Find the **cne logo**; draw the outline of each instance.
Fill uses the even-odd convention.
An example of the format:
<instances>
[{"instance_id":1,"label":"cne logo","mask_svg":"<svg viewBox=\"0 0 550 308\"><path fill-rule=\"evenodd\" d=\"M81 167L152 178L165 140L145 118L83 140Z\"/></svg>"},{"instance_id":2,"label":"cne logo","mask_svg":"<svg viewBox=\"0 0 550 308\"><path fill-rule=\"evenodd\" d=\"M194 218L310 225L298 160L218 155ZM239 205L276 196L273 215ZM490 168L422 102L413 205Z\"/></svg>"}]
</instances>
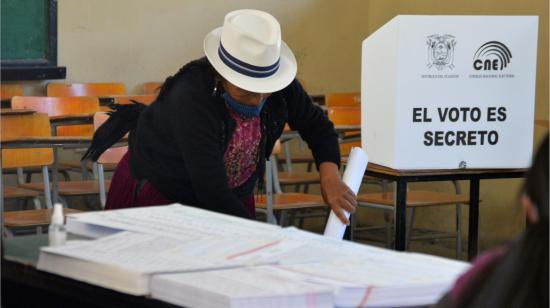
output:
<instances>
[{"instance_id":1,"label":"cne logo","mask_svg":"<svg viewBox=\"0 0 550 308\"><path fill-rule=\"evenodd\" d=\"M478 48L474 55L474 59L473 66L475 70L486 70L484 71L493 70L502 70L507 67L511 60L512 55L508 47L504 44L500 42L496 41L489 41Z\"/></svg>"}]
</instances>

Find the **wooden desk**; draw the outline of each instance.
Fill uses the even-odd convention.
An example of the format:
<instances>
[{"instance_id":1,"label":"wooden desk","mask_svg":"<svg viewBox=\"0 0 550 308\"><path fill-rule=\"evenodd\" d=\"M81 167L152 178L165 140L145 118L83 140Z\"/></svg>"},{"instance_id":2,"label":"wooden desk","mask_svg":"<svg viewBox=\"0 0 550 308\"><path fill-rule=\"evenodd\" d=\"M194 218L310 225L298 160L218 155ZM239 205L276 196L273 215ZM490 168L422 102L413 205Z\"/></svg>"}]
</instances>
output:
<instances>
[{"instance_id":1,"label":"wooden desk","mask_svg":"<svg viewBox=\"0 0 550 308\"><path fill-rule=\"evenodd\" d=\"M0 115L21 115L32 114L36 113L36 111L31 109L15 109L5 108L1 108L0 111Z\"/></svg>"},{"instance_id":2,"label":"wooden desk","mask_svg":"<svg viewBox=\"0 0 550 308\"><path fill-rule=\"evenodd\" d=\"M469 198L470 202L469 207L468 252L468 259L471 260L477 255L478 247L479 200L480 180L485 179L514 178L519 178L524 176L527 169L462 169L428 170L399 170L393 169L372 163L369 163L365 174L373 177L380 178L396 182L395 203L395 246L396 250L405 250L406 214L407 182L443 181L454 180L468 180L470 184Z\"/></svg>"},{"instance_id":3,"label":"wooden desk","mask_svg":"<svg viewBox=\"0 0 550 308\"><path fill-rule=\"evenodd\" d=\"M57 136L57 127L61 126L82 125L89 124L93 124L94 113L90 113L88 114L74 114L54 116L49 117L50 121L51 131L52 136Z\"/></svg>"},{"instance_id":4,"label":"wooden desk","mask_svg":"<svg viewBox=\"0 0 550 308\"><path fill-rule=\"evenodd\" d=\"M54 161L52 167L52 202L56 202L59 200L58 191L59 174L58 169L59 160L58 153L59 148L67 149L88 147L92 140L91 136L80 137L64 136L55 136L51 137L20 137L22 138L4 140L0 142L0 149L35 148L53 148L54 156ZM0 221L3 221L3 212L4 204L3 191L0 189ZM127 145L127 138L125 137L114 146L123 146ZM0 157L0 187L2 187L2 181L1 154Z\"/></svg>"},{"instance_id":5,"label":"wooden desk","mask_svg":"<svg viewBox=\"0 0 550 308\"><path fill-rule=\"evenodd\" d=\"M171 308L176 306L160 301L141 296L133 296L60 276L37 270L36 266L39 253L39 247L47 245L48 241L47 235L34 235L30 236L20 236L2 239L2 269L1 273L2 279L2 306L9 307L18 307L22 306L35 307L137 307L167 307Z\"/></svg>"}]
</instances>

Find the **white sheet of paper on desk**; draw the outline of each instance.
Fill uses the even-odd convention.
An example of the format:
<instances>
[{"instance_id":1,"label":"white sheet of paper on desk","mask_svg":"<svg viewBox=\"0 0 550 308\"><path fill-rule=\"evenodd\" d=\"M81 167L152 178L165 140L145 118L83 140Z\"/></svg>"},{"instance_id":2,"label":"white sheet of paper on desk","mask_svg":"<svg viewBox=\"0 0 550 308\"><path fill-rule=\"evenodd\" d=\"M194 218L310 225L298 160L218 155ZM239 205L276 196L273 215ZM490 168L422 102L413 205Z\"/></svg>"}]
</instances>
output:
<instances>
[{"instance_id":1,"label":"white sheet of paper on desk","mask_svg":"<svg viewBox=\"0 0 550 308\"><path fill-rule=\"evenodd\" d=\"M69 232L85 236L98 237L88 232L89 228L85 225L99 226L113 230L125 230L172 237L179 239L196 238L197 234L203 236L208 235L214 237L222 236L231 237L249 236L253 229L253 234L272 234L281 227L256 221L242 219L228 215L217 213L179 204L174 205L149 207L71 214L67 215L67 228Z\"/></svg>"},{"instance_id":2,"label":"white sheet of paper on desk","mask_svg":"<svg viewBox=\"0 0 550 308\"><path fill-rule=\"evenodd\" d=\"M192 245L194 241L177 240L173 238L163 237L147 234L128 232L123 231L113 235L107 236L97 240L89 241L82 241L69 245L54 247L44 247L40 250L47 253L60 255L103 264L107 264L130 269L146 274L147 273L184 270L190 270L207 267L211 264L203 258L190 258L174 253L183 247Z\"/></svg>"},{"instance_id":3,"label":"white sheet of paper on desk","mask_svg":"<svg viewBox=\"0 0 550 308\"><path fill-rule=\"evenodd\" d=\"M308 282L305 276L271 266L258 266L201 272L161 275L157 275L152 278L151 296L177 305L188 307L311 307L325 308L334 307L333 298L333 287Z\"/></svg>"},{"instance_id":4,"label":"white sheet of paper on desk","mask_svg":"<svg viewBox=\"0 0 550 308\"><path fill-rule=\"evenodd\" d=\"M291 250L272 256L277 264L293 264L327 262L334 260L338 260L342 261L350 259L360 258L363 260L376 260L387 253L394 253L389 250L373 246L360 244L348 241L343 241L339 239L327 237L314 233L298 229L294 227L288 227L281 230L286 239L292 242L300 242L303 244Z\"/></svg>"},{"instance_id":5,"label":"white sheet of paper on desk","mask_svg":"<svg viewBox=\"0 0 550 308\"><path fill-rule=\"evenodd\" d=\"M368 162L368 155L361 148L353 147L350 153L348 161L343 177L343 182L356 194L358 193ZM342 239L345 231L346 227L339 219L333 211L331 212L325 229L324 236ZM350 214L345 212L346 217L349 218Z\"/></svg>"},{"instance_id":6,"label":"white sheet of paper on desk","mask_svg":"<svg viewBox=\"0 0 550 308\"><path fill-rule=\"evenodd\" d=\"M456 278L470 267L468 263L419 254L392 251L386 254L372 255L367 259L358 256L352 260L338 260L327 262L287 265L281 266L281 268L301 274L308 278L309 282L335 287L335 304L339 307L385 307L422 306L434 304L452 285Z\"/></svg>"},{"instance_id":7,"label":"white sheet of paper on desk","mask_svg":"<svg viewBox=\"0 0 550 308\"><path fill-rule=\"evenodd\" d=\"M288 254L304 244L302 242L273 237L265 238L253 236L237 240L228 237L214 238L197 236L193 239L186 239L178 240L171 237L166 237L155 235L123 231L116 234L91 241L83 241L69 245L58 247L44 247L43 251L49 253L55 253L60 255L133 269L146 273L203 269L242 265L266 264L277 263L281 256Z\"/></svg>"}]
</instances>

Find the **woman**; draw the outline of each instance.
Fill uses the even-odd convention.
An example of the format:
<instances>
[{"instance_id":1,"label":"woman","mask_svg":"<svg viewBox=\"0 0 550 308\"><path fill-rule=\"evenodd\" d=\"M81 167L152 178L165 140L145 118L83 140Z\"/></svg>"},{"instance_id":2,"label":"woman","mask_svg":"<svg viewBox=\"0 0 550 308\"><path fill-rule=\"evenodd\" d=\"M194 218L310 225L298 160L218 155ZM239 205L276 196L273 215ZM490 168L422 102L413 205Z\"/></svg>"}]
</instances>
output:
<instances>
[{"instance_id":1,"label":"woman","mask_svg":"<svg viewBox=\"0 0 550 308\"><path fill-rule=\"evenodd\" d=\"M96 133L94 143L85 157L97 159L102 149L106 148L130 129L129 152L119 164L113 177L106 205L106 209L166 204L177 202L237 216L251 218L255 216L253 190L257 182L263 183L265 163L276 141L281 135L286 121L309 144L320 172L322 194L325 200L345 224L349 224L342 211L354 212L356 204L355 195L342 181L338 172L340 161L337 135L332 124L318 107L314 105L295 77L297 68L295 59L291 51L281 39L279 23L274 17L264 12L253 10L238 10L227 14L223 26L210 32L203 41L206 57L187 64L175 75L166 80L155 102L149 106L117 107L110 120ZM100 140L110 138L109 144Z\"/></svg>"},{"instance_id":2,"label":"woman","mask_svg":"<svg viewBox=\"0 0 550 308\"><path fill-rule=\"evenodd\" d=\"M535 157L533 164L527 174L522 201L529 222L526 231L507 248L502 248L487 252L476 259L471 269L456 281L454 288L441 301L436 307L548 307L549 277L548 267L549 259L549 227L548 223L549 195L549 139L547 135Z\"/></svg>"}]
</instances>

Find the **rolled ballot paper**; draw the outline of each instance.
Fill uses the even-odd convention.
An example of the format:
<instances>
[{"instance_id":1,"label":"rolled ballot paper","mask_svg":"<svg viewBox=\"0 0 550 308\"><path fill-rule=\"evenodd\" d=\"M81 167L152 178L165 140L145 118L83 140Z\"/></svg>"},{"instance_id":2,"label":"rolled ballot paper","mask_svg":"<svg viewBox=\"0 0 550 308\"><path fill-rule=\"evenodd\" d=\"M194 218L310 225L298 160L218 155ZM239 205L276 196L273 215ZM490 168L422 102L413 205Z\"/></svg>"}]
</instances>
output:
<instances>
[{"instance_id":1,"label":"rolled ballot paper","mask_svg":"<svg viewBox=\"0 0 550 308\"><path fill-rule=\"evenodd\" d=\"M365 151L358 147L353 147L350 153L343 177L343 181L357 196L368 162L368 156ZM335 213L331 211L324 233L324 236L342 239L346 228L346 225L342 223ZM345 215L349 220L350 213L344 211Z\"/></svg>"}]
</instances>

